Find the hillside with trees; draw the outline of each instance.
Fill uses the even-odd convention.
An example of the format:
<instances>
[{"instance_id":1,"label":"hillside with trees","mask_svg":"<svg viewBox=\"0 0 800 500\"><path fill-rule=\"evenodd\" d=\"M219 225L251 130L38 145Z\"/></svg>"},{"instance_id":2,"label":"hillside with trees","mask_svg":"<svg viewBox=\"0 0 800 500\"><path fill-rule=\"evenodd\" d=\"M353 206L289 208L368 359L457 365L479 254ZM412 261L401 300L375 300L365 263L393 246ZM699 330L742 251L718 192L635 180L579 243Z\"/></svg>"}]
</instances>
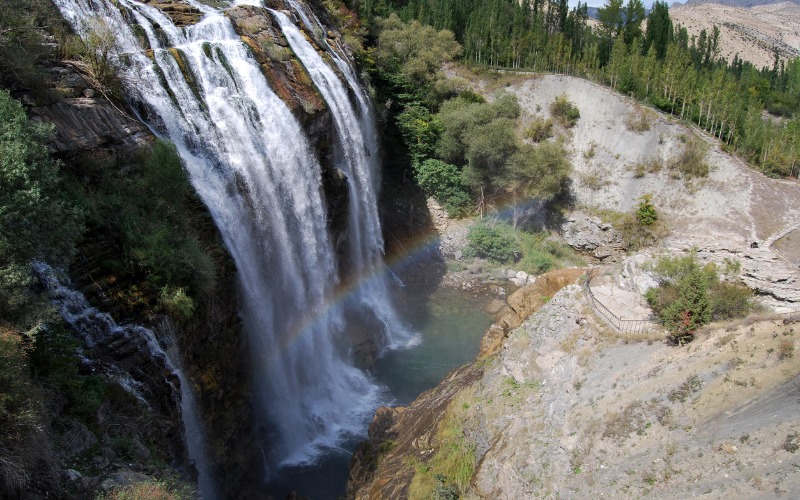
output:
<instances>
[{"instance_id":1,"label":"hillside with trees","mask_svg":"<svg viewBox=\"0 0 800 500\"><path fill-rule=\"evenodd\" d=\"M800 151L800 127L797 114L800 107L800 58L787 61L776 58L770 66L759 68L735 56L731 61L720 57L720 29L702 30L698 37L689 37L687 29L672 22L666 2L656 2L646 19L643 4L638 0L611 0L598 11L599 22L596 28L589 27L586 3L569 10L566 2L494 0L486 2L471 0L416 0L404 1L352 1L368 25L380 53L379 34L390 15L395 14L403 21L450 31L463 48L462 63L479 67L559 73L582 76L599 82L699 126L767 175L778 177L798 176ZM436 111L436 103L425 102L429 111Z\"/></svg>"}]
</instances>

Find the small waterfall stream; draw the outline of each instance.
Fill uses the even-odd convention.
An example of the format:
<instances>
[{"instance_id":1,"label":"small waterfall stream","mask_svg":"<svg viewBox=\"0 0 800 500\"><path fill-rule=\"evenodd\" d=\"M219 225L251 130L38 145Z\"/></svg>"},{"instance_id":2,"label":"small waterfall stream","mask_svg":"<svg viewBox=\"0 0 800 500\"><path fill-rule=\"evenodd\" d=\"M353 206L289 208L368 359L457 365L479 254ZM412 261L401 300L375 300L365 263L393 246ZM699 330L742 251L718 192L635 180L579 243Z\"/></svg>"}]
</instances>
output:
<instances>
[{"instance_id":1,"label":"small waterfall stream","mask_svg":"<svg viewBox=\"0 0 800 500\"><path fill-rule=\"evenodd\" d=\"M83 294L75 290L51 267L41 262L34 262L33 267L51 300L57 307L61 316L83 343L84 348L90 349L98 345L129 341L148 356L153 362L163 366L163 371L171 374L179 380L179 388L165 377L163 383L174 391L173 398L180 403L181 415L188 452L197 470L200 489L206 499L216 498L217 494L205 448L205 433L196 408L195 396L183 371L177 347L170 336L164 338L172 343L166 347L162 346L152 330L136 324L119 325L108 315L91 306ZM107 373L122 387L147 407L152 406L147 394L147 381L138 378L119 366L112 365L105 367ZM161 330L171 331L171 325L166 323Z\"/></svg>"},{"instance_id":2,"label":"small waterfall stream","mask_svg":"<svg viewBox=\"0 0 800 500\"><path fill-rule=\"evenodd\" d=\"M132 0L53 0L77 32L85 36L99 24L115 34L114 58L129 97L155 133L174 141L189 173L190 180L210 211L237 266L237 275L243 298L242 315L249 346L254 408L275 432L263 449L271 464L312 464L318 455L354 435L363 435L370 414L383 398L383 389L353 365L348 331L353 328L369 331L379 348L404 346L415 338L397 318L389 298L389 287L382 257L383 243L377 206L378 173L375 129L367 98L348 62L331 50L333 60L346 79L351 93L283 13L273 13L333 112L338 140L334 147L337 167L345 173L350 190L347 251L347 277L342 275L326 223L327 215L322 197L321 168L296 118L268 85L258 65L223 12L194 0L186 1L204 14L198 24L178 29L166 14L146 2Z\"/></svg>"}]
</instances>

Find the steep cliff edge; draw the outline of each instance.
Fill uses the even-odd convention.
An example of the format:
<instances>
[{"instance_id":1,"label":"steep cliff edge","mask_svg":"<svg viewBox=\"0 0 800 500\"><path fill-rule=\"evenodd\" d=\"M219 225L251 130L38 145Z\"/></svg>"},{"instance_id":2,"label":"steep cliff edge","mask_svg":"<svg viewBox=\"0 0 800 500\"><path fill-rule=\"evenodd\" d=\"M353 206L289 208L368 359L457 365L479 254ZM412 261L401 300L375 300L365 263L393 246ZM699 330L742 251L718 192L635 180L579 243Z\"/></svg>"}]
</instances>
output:
<instances>
[{"instance_id":1,"label":"steep cliff edge","mask_svg":"<svg viewBox=\"0 0 800 500\"><path fill-rule=\"evenodd\" d=\"M636 340L608 332L596 322L578 286L567 286L510 335L496 354L457 371L437 388L424 394L407 409L379 411L370 429L370 443L363 445L355 456L348 491L348 498L430 498L436 491L467 498L533 498L539 496L578 498L588 496L670 498L732 494L740 498L793 495L800 491L798 464L798 384L800 365L794 352L799 332L797 318L755 319L708 328L687 348Z\"/></svg>"}]
</instances>

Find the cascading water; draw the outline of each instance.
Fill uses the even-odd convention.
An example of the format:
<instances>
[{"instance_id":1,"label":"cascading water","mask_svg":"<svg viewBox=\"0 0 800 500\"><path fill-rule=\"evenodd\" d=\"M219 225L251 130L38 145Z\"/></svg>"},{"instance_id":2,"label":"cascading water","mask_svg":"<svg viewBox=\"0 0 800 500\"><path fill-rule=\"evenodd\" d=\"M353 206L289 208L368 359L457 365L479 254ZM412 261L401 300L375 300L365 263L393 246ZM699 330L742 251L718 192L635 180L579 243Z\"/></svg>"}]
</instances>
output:
<instances>
[{"instance_id":1,"label":"cascading water","mask_svg":"<svg viewBox=\"0 0 800 500\"><path fill-rule=\"evenodd\" d=\"M204 498L211 499L217 496L215 485L206 456L204 433L196 408L195 397L181 367L180 357L176 357L176 350L174 344L165 350L158 341L152 330L135 324L118 325L111 316L91 307L83 294L73 289L49 266L41 262L34 262L33 267L41 282L47 290L50 299L58 308L61 316L83 342L85 348L90 349L99 344L119 343L123 340L127 340L137 346L139 350L147 352L147 356L166 371L178 378L180 385L178 392L171 382L164 378L164 384L180 394L174 394L174 399L180 399L181 417L185 432L187 449L198 473L199 486ZM104 368L108 375L116 380L118 384L149 408L151 404L146 394L147 382L138 379L119 366L112 365Z\"/></svg>"},{"instance_id":2,"label":"cascading water","mask_svg":"<svg viewBox=\"0 0 800 500\"><path fill-rule=\"evenodd\" d=\"M222 12L192 0L186 1L204 14L200 23L179 29L160 10L136 0L53 0L78 33L86 34L92 25L86 20L98 19L115 34L118 69L131 99L143 109L143 116L155 131L174 142L185 162L192 183L208 207L236 263L243 300L242 313L250 351L255 407L276 431L266 450L272 464L309 464L322 451L355 434L363 434L368 416L381 399L381 389L348 359L347 322L356 317L374 328L378 346L400 345L411 338L396 317L390 304L382 257L383 244L378 216L375 132L366 99L348 63L333 55L355 94L359 112L350 104L349 96L331 70L303 44L292 43L332 109L338 134L337 167L346 173L350 191L348 231L348 272L357 277L341 284L322 197L321 169L295 117L269 87L260 69ZM276 14L290 38L297 38L297 29L281 14ZM342 288L349 292L344 300L337 300Z\"/></svg>"}]
</instances>

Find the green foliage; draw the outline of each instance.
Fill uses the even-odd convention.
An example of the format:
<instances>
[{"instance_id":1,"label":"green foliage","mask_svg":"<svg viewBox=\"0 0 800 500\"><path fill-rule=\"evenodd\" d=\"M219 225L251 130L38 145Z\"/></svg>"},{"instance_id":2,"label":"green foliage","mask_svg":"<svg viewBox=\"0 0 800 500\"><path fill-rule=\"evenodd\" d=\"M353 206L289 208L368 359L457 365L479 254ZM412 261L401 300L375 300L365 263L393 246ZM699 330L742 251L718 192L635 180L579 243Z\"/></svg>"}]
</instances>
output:
<instances>
[{"instance_id":1,"label":"green foliage","mask_svg":"<svg viewBox=\"0 0 800 500\"><path fill-rule=\"evenodd\" d=\"M680 257L663 257L658 259L653 267L653 272L658 276L659 286L648 290L645 297L661 322L665 325L674 341L681 344L692 340L697 329L712 320L731 319L746 316L752 308L752 295L747 288L739 284L719 281L716 267L712 264L701 266L697 261L695 253Z\"/></svg>"},{"instance_id":2,"label":"green foliage","mask_svg":"<svg viewBox=\"0 0 800 500\"><path fill-rule=\"evenodd\" d=\"M29 120L20 104L5 91L0 89L0 279L0 313L4 319L26 329L34 325L47 306L30 290L31 280L29 262L35 258L57 264L64 264L74 251L75 242L82 230L82 214L69 202L63 189L59 163L50 158L44 142L51 130Z\"/></svg>"},{"instance_id":3,"label":"green foliage","mask_svg":"<svg viewBox=\"0 0 800 500\"><path fill-rule=\"evenodd\" d=\"M187 295L184 288L173 288L166 285L161 291L159 300L161 306L175 317L189 318L193 315L195 308L195 304L192 298Z\"/></svg>"},{"instance_id":4,"label":"green foliage","mask_svg":"<svg viewBox=\"0 0 800 500\"><path fill-rule=\"evenodd\" d=\"M552 137L552 130L553 124L552 120L537 116L525 130L525 137L535 142L540 142L551 137Z\"/></svg>"},{"instance_id":5,"label":"green foliage","mask_svg":"<svg viewBox=\"0 0 800 500\"><path fill-rule=\"evenodd\" d=\"M418 164L427 159L434 157L436 145L442 132L442 126L438 118L434 116L424 107L418 104L406 107L404 111L397 116L396 122L410 153L413 164Z\"/></svg>"},{"instance_id":6,"label":"green foliage","mask_svg":"<svg viewBox=\"0 0 800 500\"><path fill-rule=\"evenodd\" d=\"M549 108L552 117L560 123L566 128L570 128L574 126L580 117L580 112L568 98L565 94L561 94L554 99Z\"/></svg>"},{"instance_id":7,"label":"green foliage","mask_svg":"<svg viewBox=\"0 0 800 500\"><path fill-rule=\"evenodd\" d=\"M504 135L503 141L507 143L509 135L513 137L513 130L504 130L504 127L510 127L520 114L520 108L516 96L510 93L502 93L492 103L480 102L461 97L447 101L442 106L437 116L442 125L442 132L437 151L438 156L444 161L458 165L466 165L468 151L473 141L486 142L481 137L493 132ZM474 154L480 155L480 151L475 150L489 149L484 153L488 156L497 156L490 147L484 148L477 145L472 147ZM500 126L492 125L495 120L503 120Z\"/></svg>"},{"instance_id":8,"label":"green foliage","mask_svg":"<svg viewBox=\"0 0 800 500\"><path fill-rule=\"evenodd\" d=\"M746 316L755 309L755 305L753 301L753 292L741 283L734 283L722 281L717 281L712 286L710 294L712 313L714 320L725 320L734 319Z\"/></svg>"},{"instance_id":9,"label":"green foliage","mask_svg":"<svg viewBox=\"0 0 800 500\"><path fill-rule=\"evenodd\" d=\"M82 187L80 196L90 215L89 223L94 227L108 228L121 242L125 259L120 270L133 274L142 274L152 296L166 299L160 293L165 287L169 289L169 299L161 302L169 310L178 303L177 311L182 317L192 309L186 300L174 300L176 291L182 289L195 297L214 288L216 276L214 261L192 230L192 217L189 203L194 201L192 191L174 145L159 140L153 145L152 150L143 152L143 156L134 170L125 172L107 165L85 165L78 179Z\"/></svg>"},{"instance_id":10,"label":"green foliage","mask_svg":"<svg viewBox=\"0 0 800 500\"><path fill-rule=\"evenodd\" d=\"M463 176L456 166L429 158L416 167L416 180L426 193L433 197L445 207L451 217L465 215L472 205L471 197L468 191L468 187L463 180Z\"/></svg>"},{"instance_id":11,"label":"green foliage","mask_svg":"<svg viewBox=\"0 0 800 500\"><path fill-rule=\"evenodd\" d=\"M51 46L45 43L50 33L57 34L63 33L62 21L57 11L49 0L0 0L0 87L11 88L39 88L45 83L46 77L37 63L50 56L53 52Z\"/></svg>"},{"instance_id":12,"label":"green foliage","mask_svg":"<svg viewBox=\"0 0 800 500\"><path fill-rule=\"evenodd\" d=\"M563 193L566 189L572 167L568 157L568 153L561 142L544 142L535 147L525 144L520 146L510 158L504 180L507 189L519 197L532 198L549 201Z\"/></svg>"},{"instance_id":13,"label":"green foliage","mask_svg":"<svg viewBox=\"0 0 800 500\"><path fill-rule=\"evenodd\" d=\"M467 237L470 249L476 256L487 259L496 263L508 263L517 260L520 255L520 248L512 228L506 224L496 224L490 225L486 223L480 223L473 226L470 230Z\"/></svg>"},{"instance_id":14,"label":"green foliage","mask_svg":"<svg viewBox=\"0 0 800 500\"><path fill-rule=\"evenodd\" d=\"M66 405L62 414L88 419L95 414L105 394L105 384L102 378L94 375L81 375L78 370L80 359L77 341L69 334L61 323L53 322L37 332L31 354L31 368L36 377L54 392L66 398Z\"/></svg>"},{"instance_id":15,"label":"green foliage","mask_svg":"<svg viewBox=\"0 0 800 500\"><path fill-rule=\"evenodd\" d=\"M652 226L657 221L658 217L656 209L652 202L652 195L648 193L640 197L636 212L636 216L639 223L645 226Z\"/></svg>"},{"instance_id":16,"label":"green foliage","mask_svg":"<svg viewBox=\"0 0 800 500\"><path fill-rule=\"evenodd\" d=\"M373 26L379 34L377 38L377 47L374 54L376 65L398 72L414 85L426 87L432 84L438 77L443 64L452 60L460 55L462 51L452 32L445 30L438 31L430 26L426 26L416 21L404 24L397 15L392 15L386 19L376 18Z\"/></svg>"},{"instance_id":17,"label":"green foliage","mask_svg":"<svg viewBox=\"0 0 800 500\"><path fill-rule=\"evenodd\" d=\"M518 231L517 236L520 243L522 257L515 267L530 274L540 274L550 270L575 265L584 265L585 263L577 253L570 246L548 239L547 233L531 233L523 231Z\"/></svg>"},{"instance_id":18,"label":"green foliage","mask_svg":"<svg viewBox=\"0 0 800 500\"><path fill-rule=\"evenodd\" d=\"M0 265L12 262L25 263L33 257L55 262L63 262L74 252L74 243L81 229L80 214L68 203L60 189L60 164L50 159L45 142L50 132L49 128L29 120L21 105L4 90L0 90Z\"/></svg>"},{"instance_id":19,"label":"green foliage","mask_svg":"<svg viewBox=\"0 0 800 500\"><path fill-rule=\"evenodd\" d=\"M31 437L40 431L44 424L45 409L41 392L31 379L27 355L20 336L0 325L0 497L15 498L31 479L26 472L27 467L25 447Z\"/></svg>"}]
</instances>

